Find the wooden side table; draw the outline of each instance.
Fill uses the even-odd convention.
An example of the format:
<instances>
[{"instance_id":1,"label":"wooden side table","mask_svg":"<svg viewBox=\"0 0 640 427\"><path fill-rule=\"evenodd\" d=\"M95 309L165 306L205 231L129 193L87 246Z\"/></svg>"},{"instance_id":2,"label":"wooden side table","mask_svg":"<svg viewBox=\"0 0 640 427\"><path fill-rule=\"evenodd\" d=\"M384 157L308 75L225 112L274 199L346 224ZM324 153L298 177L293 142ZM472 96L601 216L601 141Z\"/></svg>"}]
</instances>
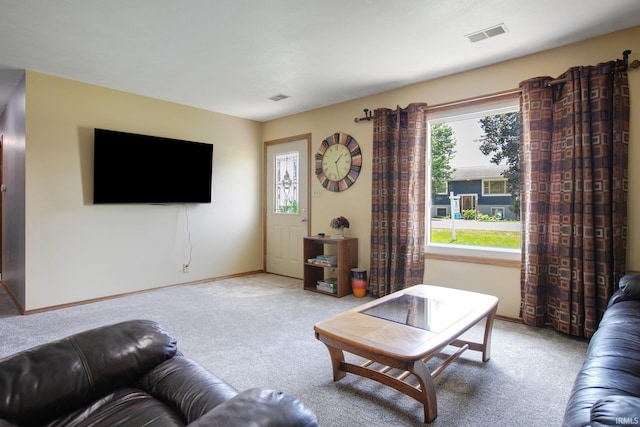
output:
<instances>
[{"instance_id":1,"label":"wooden side table","mask_svg":"<svg viewBox=\"0 0 640 427\"><path fill-rule=\"evenodd\" d=\"M333 239L325 237L310 236L304 238L303 246L304 260L303 286L305 290L323 293L337 297L342 297L352 292L351 287L351 269L357 267L358 259L358 239L354 237L346 237L342 239ZM336 247L335 251L336 261L335 265L323 265L308 261L314 259L320 255L325 255L331 245ZM322 290L317 288L317 283L330 276L334 272L337 279L337 288L335 293Z\"/></svg>"}]
</instances>

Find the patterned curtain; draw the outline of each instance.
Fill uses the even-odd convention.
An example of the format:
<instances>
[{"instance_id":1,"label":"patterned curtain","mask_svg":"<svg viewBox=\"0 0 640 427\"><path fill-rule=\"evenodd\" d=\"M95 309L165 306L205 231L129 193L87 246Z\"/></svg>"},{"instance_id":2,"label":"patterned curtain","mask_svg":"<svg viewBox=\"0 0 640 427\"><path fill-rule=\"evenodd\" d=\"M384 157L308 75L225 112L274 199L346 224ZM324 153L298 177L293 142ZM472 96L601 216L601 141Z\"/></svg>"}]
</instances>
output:
<instances>
[{"instance_id":1,"label":"patterned curtain","mask_svg":"<svg viewBox=\"0 0 640 427\"><path fill-rule=\"evenodd\" d=\"M371 235L371 267L368 289L373 296L382 296L423 282L424 264L426 146L427 124L424 102L410 105L405 109L398 108L394 110L383 108L375 110L373 143L372 212Z\"/></svg>"},{"instance_id":2,"label":"patterned curtain","mask_svg":"<svg viewBox=\"0 0 640 427\"><path fill-rule=\"evenodd\" d=\"M567 83L550 84L550 77L536 78L521 82L521 146L520 151L523 237L522 242L522 301L521 314L526 324L534 326L550 326L564 333L588 338L595 332L609 299L626 267L627 186L629 124L629 95L626 71L620 71L614 61L594 66L572 68L559 77Z\"/></svg>"}]
</instances>

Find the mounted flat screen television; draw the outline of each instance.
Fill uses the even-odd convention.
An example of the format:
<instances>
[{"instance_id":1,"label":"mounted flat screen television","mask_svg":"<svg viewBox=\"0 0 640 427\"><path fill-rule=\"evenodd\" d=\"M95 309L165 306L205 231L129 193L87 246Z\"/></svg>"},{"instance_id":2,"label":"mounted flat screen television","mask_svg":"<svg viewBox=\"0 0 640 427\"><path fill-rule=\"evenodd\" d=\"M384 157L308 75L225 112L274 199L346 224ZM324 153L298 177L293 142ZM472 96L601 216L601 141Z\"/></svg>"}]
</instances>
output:
<instances>
[{"instance_id":1,"label":"mounted flat screen television","mask_svg":"<svg viewBox=\"0 0 640 427\"><path fill-rule=\"evenodd\" d=\"M95 128L94 133L94 175L93 198L94 204L161 204L184 203L211 203L212 179L213 145L209 144L121 132Z\"/></svg>"}]
</instances>

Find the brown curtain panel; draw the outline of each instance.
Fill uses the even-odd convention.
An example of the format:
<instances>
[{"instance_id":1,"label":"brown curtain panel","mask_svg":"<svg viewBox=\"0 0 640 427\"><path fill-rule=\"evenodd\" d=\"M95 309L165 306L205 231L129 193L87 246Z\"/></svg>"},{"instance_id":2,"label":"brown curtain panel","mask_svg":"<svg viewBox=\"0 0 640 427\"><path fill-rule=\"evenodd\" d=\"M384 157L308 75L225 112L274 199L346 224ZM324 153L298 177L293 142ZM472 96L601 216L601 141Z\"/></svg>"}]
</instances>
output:
<instances>
[{"instance_id":1,"label":"brown curtain panel","mask_svg":"<svg viewBox=\"0 0 640 427\"><path fill-rule=\"evenodd\" d=\"M626 254L629 95L626 71L620 71L615 62L572 68L557 79L566 79L566 83L549 84L552 79L546 76L521 82L521 146L520 151L522 210L522 299L521 314L526 324L534 326L550 326L561 332L576 336L589 337L594 333L605 310L608 300L617 287L618 278L625 272Z\"/></svg>"},{"instance_id":2,"label":"brown curtain panel","mask_svg":"<svg viewBox=\"0 0 640 427\"><path fill-rule=\"evenodd\" d=\"M401 289L418 284L423 283L424 265L426 147L427 123L424 103L410 104L406 109L398 108L394 110L383 108L375 110L373 145L373 153L371 247L371 263L368 289L373 296L383 296Z\"/></svg>"}]
</instances>

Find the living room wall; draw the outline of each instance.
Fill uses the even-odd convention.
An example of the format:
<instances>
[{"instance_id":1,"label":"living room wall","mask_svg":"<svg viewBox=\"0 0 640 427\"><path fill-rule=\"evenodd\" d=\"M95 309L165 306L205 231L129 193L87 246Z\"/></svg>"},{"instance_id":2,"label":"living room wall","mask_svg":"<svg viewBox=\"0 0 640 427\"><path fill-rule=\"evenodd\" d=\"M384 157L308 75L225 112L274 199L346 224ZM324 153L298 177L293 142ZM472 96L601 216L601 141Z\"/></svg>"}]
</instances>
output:
<instances>
[{"instance_id":1,"label":"living room wall","mask_svg":"<svg viewBox=\"0 0 640 427\"><path fill-rule=\"evenodd\" d=\"M262 269L261 182L261 123L50 76L27 70L26 77L26 224L25 311L165 286L225 276ZM94 127L210 143L214 144L213 203L198 205L92 205L93 131ZM182 266L188 259L192 242L190 273L182 273Z\"/></svg>"},{"instance_id":2,"label":"living room wall","mask_svg":"<svg viewBox=\"0 0 640 427\"><path fill-rule=\"evenodd\" d=\"M398 105L403 107L413 102L424 102L434 105L505 91L517 88L520 81L537 76L558 76L572 66L595 64L622 57L622 51L632 49L631 59L640 59L640 26L631 29L502 63L432 80L391 91L267 122L263 128L263 141L269 141L305 133L312 134L312 158L322 140L334 132L344 132L353 136L361 146L364 164L358 182L344 193L334 193L322 189L317 179L312 176L312 196L311 203L312 233L329 231L329 220L336 215L345 215L352 223L348 234L359 237L359 265L368 270L370 249L371 160L373 131L371 122L354 123L354 117L363 117L363 110L384 107L394 108ZM424 283L467 289L494 294L501 299L498 314L516 318L519 314L520 284L520 270L516 268L478 263L426 258ZM629 209L627 266L629 270L640 270L640 169L633 166L640 163L640 69L629 71L631 102L631 135L629 151ZM491 45L478 43L478 49L489 49ZM478 256L489 256L481 252Z\"/></svg>"},{"instance_id":3,"label":"living room wall","mask_svg":"<svg viewBox=\"0 0 640 427\"><path fill-rule=\"evenodd\" d=\"M359 237L359 266L369 269L369 228L370 220L372 123L354 123L353 118L362 116L364 108L405 106L414 101L433 105L517 88L519 81L538 75L557 76L573 65L593 64L621 56L623 50L632 49L631 59L640 57L640 27L506 62L275 120L264 124L28 71L23 88L26 108L26 137L23 141L25 177L25 223L9 223L5 227L24 227L25 241L11 247L26 265L15 277L2 275L9 288L24 282L24 309L29 311L103 297L258 270L262 268L262 230L261 203L263 142L308 133L312 133L312 156L322 140L335 131L346 132L357 139L363 151L364 164L358 182L345 193L329 193L312 176L311 233L328 232L330 218L345 214L352 224L347 234ZM190 234L188 234L184 206L95 206L91 204L92 130L96 127L214 143L213 204L187 206ZM426 258L425 282L491 293L500 297L499 314L516 318L519 307L519 269L507 267ZM640 271L640 169L631 167L629 179L628 269ZM630 71L631 115L630 166L640 161L640 70ZM189 239L194 246L190 274L181 271L188 256ZM5 203L5 211L17 208Z\"/></svg>"}]
</instances>

